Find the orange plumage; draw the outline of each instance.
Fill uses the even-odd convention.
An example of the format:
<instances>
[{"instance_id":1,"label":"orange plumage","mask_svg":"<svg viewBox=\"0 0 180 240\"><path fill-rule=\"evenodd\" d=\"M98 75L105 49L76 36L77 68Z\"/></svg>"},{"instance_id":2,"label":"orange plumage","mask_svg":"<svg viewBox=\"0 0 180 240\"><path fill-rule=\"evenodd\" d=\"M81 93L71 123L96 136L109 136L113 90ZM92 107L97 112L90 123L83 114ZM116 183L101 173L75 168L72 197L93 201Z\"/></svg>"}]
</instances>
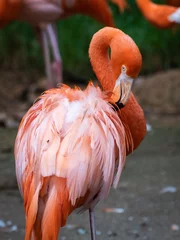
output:
<instances>
[{"instance_id":1,"label":"orange plumage","mask_svg":"<svg viewBox=\"0 0 180 240\"><path fill-rule=\"evenodd\" d=\"M162 28L169 28L176 24L180 24L180 9L172 6L164 5L159 5L154 3L149 0L136 0L136 2L140 10L143 15L149 22L157 27Z\"/></svg>"},{"instance_id":2,"label":"orange plumage","mask_svg":"<svg viewBox=\"0 0 180 240\"><path fill-rule=\"evenodd\" d=\"M143 111L132 94L130 94L132 79L137 76L140 70L142 62L141 55L138 48L131 38L118 29L106 27L95 34L92 39L89 50L90 61L98 79L103 87L103 91L98 87L96 87L90 82L85 90L83 91L77 87L73 89L65 85L55 89L48 90L36 101L23 118L19 128L15 143L16 172L19 188L24 199L24 203L26 218L26 233L25 240L30 240L33 236L35 240L57 240L60 227L65 226L68 215L75 209L81 207L82 210L93 209L97 202L107 196L112 185L117 186L125 161L126 155L132 152L140 143L143 139L146 133L146 126ZM111 47L111 60L108 56L108 48ZM119 73L115 67L115 64L119 67ZM119 99L117 102L113 101L115 94L115 98ZM121 110L117 106L125 106Z\"/></svg>"},{"instance_id":3,"label":"orange plumage","mask_svg":"<svg viewBox=\"0 0 180 240\"><path fill-rule=\"evenodd\" d=\"M0 3L0 27L2 27L11 21L15 19L16 19L16 18L20 13L22 5L22 0L1 0Z\"/></svg>"}]
</instances>

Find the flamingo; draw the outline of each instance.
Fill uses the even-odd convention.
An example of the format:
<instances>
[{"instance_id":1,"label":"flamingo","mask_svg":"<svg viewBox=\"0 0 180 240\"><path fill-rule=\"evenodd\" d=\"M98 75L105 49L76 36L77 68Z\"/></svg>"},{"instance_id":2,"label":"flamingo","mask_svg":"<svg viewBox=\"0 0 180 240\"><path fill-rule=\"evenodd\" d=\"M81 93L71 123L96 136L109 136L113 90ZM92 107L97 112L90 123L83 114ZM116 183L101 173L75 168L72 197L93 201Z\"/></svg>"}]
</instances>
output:
<instances>
[{"instance_id":1,"label":"flamingo","mask_svg":"<svg viewBox=\"0 0 180 240\"><path fill-rule=\"evenodd\" d=\"M149 0L136 0L136 2L140 10L146 19L152 24L159 28L169 28L176 24L180 24L180 8L175 7L173 6L163 5L159 5L154 3Z\"/></svg>"},{"instance_id":2,"label":"flamingo","mask_svg":"<svg viewBox=\"0 0 180 240\"><path fill-rule=\"evenodd\" d=\"M107 0L93 0L89 1L83 0L55 0L51 1L43 0L1 0L0 7L0 26L3 26L13 19L20 20L30 23L34 28L43 51L44 56L46 73L48 81L47 88L56 87L58 83L62 83L63 79L62 72L62 60L59 49L57 37L57 33L56 26L55 22L60 19L70 16L74 14L82 14L87 15L95 19L105 25L113 27L115 26L110 8L108 7ZM110 0L118 4L119 8L123 11L126 5L124 0ZM52 52L52 64L51 61L51 56L50 52ZM14 5L18 6L15 11ZM6 8L4 7L6 3Z\"/></svg>"},{"instance_id":3,"label":"flamingo","mask_svg":"<svg viewBox=\"0 0 180 240\"><path fill-rule=\"evenodd\" d=\"M133 79L137 77L141 67L142 59L138 48L132 39L118 28L105 27L97 32L93 37L89 49L89 55L92 67L104 90L90 82L84 91L77 87L71 88L66 85L48 90L42 95L37 100L25 115L21 121L15 143L16 174L20 191L23 197L26 217L26 229L25 240L33 239L38 240L57 240L60 228L66 224L66 220L73 210L78 208L82 211L89 209L91 233L91 239L95 240L94 207L99 201L107 196L112 185L117 186L125 161L125 157L138 147L146 133L146 125L143 112L131 91ZM111 48L111 58L107 51Z\"/></svg>"},{"instance_id":4,"label":"flamingo","mask_svg":"<svg viewBox=\"0 0 180 240\"><path fill-rule=\"evenodd\" d=\"M179 7L180 7L180 0L166 0L168 5Z\"/></svg>"},{"instance_id":5,"label":"flamingo","mask_svg":"<svg viewBox=\"0 0 180 240\"><path fill-rule=\"evenodd\" d=\"M0 3L0 26L1 28L9 22L15 19L19 14L21 10L22 0L1 0Z\"/></svg>"}]
</instances>

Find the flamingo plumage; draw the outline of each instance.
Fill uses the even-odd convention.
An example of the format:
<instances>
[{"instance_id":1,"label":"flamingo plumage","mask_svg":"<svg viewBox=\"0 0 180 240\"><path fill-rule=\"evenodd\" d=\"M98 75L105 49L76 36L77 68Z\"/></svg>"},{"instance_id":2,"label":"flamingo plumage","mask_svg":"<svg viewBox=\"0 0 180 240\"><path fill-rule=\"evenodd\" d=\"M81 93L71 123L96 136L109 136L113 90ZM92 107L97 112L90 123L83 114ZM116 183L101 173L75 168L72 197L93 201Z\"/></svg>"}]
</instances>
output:
<instances>
[{"instance_id":1,"label":"flamingo plumage","mask_svg":"<svg viewBox=\"0 0 180 240\"><path fill-rule=\"evenodd\" d=\"M112 185L117 186L125 161L125 157L137 148L146 134L146 124L143 111L131 92L132 80L136 78L141 68L142 60L138 47L130 37L118 29L106 27L97 32L93 37L89 49L89 54L92 67L104 90L90 82L84 91L77 87L73 88L63 85L61 87L48 90L38 99L25 115L21 121L15 143L16 174L20 191L24 199L24 203L26 219L26 229L25 240L33 239L38 240L57 240L60 228L65 225L68 217L74 209L90 210L92 240L95 240L95 233L93 209L98 202L107 196ZM111 59L108 51L111 47Z\"/></svg>"},{"instance_id":2,"label":"flamingo plumage","mask_svg":"<svg viewBox=\"0 0 180 240\"><path fill-rule=\"evenodd\" d=\"M19 14L21 10L22 4L22 0L1 0L0 3L0 26L1 28L11 21L15 19Z\"/></svg>"},{"instance_id":3,"label":"flamingo plumage","mask_svg":"<svg viewBox=\"0 0 180 240\"><path fill-rule=\"evenodd\" d=\"M136 0L138 7L143 15L150 23L159 28L168 28L172 27L176 24L180 24L180 8L174 7L175 6L163 5L159 5L152 2L150 1L152 0Z\"/></svg>"},{"instance_id":4,"label":"flamingo plumage","mask_svg":"<svg viewBox=\"0 0 180 240\"><path fill-rule=\"evenodd\" d=\"M115 27L112 14L107 2L107 0L93 0L89 1L83 0L56 0L52 1L42 0L1 0L0 7L0 25L1 27L13 20L19 20L27 22L31 24L34 27L39 41L40 38L40 44L42 48L45 62L45 68L48 81L47 88L56 87L58 83L63 83L63 78L62 71L63 69L62 64L62 60L58 44L56 24L55 25L56 21L67 17L76 14L80 14L87 15L95 19L100 22L106 26ZM126 5L124 0L110 0L118 4L119 8L123 11ZM51 58L51 51L52 53L52 61Z\"/></svg>"}]
</instances>

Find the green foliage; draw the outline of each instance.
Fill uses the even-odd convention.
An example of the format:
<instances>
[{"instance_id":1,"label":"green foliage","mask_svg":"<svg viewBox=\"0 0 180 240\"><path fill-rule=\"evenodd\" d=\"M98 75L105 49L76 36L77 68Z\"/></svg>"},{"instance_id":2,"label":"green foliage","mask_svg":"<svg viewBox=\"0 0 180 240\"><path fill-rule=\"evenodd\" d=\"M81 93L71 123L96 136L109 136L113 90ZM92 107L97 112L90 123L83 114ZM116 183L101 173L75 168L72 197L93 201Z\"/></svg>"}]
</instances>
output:
<instances>
[{"instance_id":1,"label":"green foliage","mask_svg":"<svg viewBox=\"0 0 180 240\"><path fill-rule=\"evenodd\" d=\"M167 69L173 67L180 67L180 40L180 32L178 28L173 31L172 29L166 30L157 29L145 20L136 6L135 0L128 0L130 8L125 13L121 14L116 6L112 4L111 5L117 27L119 28L131 36L135 41L139 47L143 56L143 72L146 73L153 72L157 70ZM92 35L103 26L90 18L85 16L76 15L58 22L58 31L59 43L64 65L65 68L73 72L80 74L87 74L90 68L88 56L88 48ZM0 64L6 66L13 65L19 68L26 69L30 67L37 67L42 70L43 68L43 60L41 50L32 29L28 24L15 22L7 26L7 27L0 31Z\"/></svg>"}]
</instances>

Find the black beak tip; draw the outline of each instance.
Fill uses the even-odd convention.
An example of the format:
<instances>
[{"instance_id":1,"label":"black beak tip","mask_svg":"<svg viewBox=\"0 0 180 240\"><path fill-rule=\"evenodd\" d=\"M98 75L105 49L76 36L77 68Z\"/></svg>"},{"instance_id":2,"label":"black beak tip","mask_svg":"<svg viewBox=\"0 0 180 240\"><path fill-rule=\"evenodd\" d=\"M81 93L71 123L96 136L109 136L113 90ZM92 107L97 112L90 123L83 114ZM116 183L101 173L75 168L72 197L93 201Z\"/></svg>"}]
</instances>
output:
<instances>
[{"instance_id":1,"label":"black beak tip","mask_svg":"<svg viewBox=\"0 0 180 240\"><path fill-rule=\"evenodd\" d=\"M120 102L116 102L116 104L118 107L120 109L124 107L124 104L119 101Z\"/></svg>"},{"instance_id":2,"label":"black beak tip","mask_svg":"<svg viewBox=\"0 0 180 240\"><path fill-rule=\"evenodd\" d=\"M123 102L122 104L119 100L118 102L114 103L116 104L110 103L111 104L114 111L118 111L118 110L123 108L124 107Z\"/></svg>"}]
</instances>

